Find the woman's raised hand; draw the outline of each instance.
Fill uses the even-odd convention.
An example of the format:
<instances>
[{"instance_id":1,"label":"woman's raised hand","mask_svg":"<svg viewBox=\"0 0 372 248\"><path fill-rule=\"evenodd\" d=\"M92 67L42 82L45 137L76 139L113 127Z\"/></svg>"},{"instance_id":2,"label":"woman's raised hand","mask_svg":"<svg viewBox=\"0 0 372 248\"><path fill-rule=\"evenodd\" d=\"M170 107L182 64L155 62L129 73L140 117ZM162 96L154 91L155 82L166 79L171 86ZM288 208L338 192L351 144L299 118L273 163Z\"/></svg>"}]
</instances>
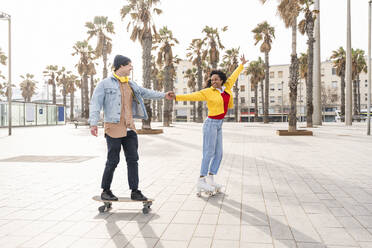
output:
<instances>
[{"instance_id":1,"label":"woman's raised hand","mask_svg":"<svg viewBox=\"0 0 372 248\"><path fill-rule=\"evenodd\" d=\"M246 64L248 61L247 59L246 61L244 54L240 57L240 58L242 65Z\"/></svg>"}]
</instances>

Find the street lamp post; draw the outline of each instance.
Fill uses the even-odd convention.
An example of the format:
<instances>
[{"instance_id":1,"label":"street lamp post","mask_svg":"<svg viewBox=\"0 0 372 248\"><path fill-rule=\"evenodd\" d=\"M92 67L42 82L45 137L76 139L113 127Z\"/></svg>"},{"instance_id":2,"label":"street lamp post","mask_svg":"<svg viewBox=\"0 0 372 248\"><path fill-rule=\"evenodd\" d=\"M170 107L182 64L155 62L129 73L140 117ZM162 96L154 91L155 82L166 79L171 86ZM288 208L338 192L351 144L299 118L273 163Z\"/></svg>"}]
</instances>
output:
<instances>
[{"instance_id":1,"label":"street lamp post","mask_svg":"<svg viewBox=\"0 0 372 248\"><path fill-rule=\"evenodd\" d=\"M282 93L281 91L282 95L281 100L281 106L282 118L282 122L284 122L284 115L283 100L283 86L284 82L282 80L281 85L282 85L281 89Z\"/></svg>"},{"instance_id":2,"label":"street lamp post","mask_svg":"<svg viewBox=\"0 0 372 248\"><path fill-rule=\"evenodd\" d=\"M11 100L12 96L11 83L11 16L3 12L0 12L0 19L7 20L8 20L8 135L10 136L12 132L11 128L12 128Z\"/></svg>"},{"instance_id":3,"label":"street lamp post","mask_svg":"<svg viewBox=\"0 0 372 248\"><path fill-rule=\"evenodd\" d=\"M368 99L367 106L367 135L370 135L370 118L371 112L370 114L371 102L371 7L372 1L369 1L369 15L368 34L368 94L367 101Z\"/></svg>"},{"instance_id":4,"label":"street lamp post","mask_svg":"<svg viewBox=\"0 0 372 248\"><path fill-rule=\"evenodd\" d=\"M347 36L346 57L346 72L345 76L346 80L346 84L345 113L345 122L346 126L351 126L352 124L352 58L351 37L351 12L350 8L351 8L350 0L347 0Z\"/></svg>"}]
</instances>

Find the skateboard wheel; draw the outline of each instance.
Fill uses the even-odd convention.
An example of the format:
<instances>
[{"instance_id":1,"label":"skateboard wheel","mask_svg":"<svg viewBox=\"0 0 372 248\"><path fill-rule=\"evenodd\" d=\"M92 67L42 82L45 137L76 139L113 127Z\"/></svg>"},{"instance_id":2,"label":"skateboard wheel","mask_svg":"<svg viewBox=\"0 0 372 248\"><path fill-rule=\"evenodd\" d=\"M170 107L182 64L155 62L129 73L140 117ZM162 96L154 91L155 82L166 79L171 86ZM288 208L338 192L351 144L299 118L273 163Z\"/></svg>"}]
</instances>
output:
<instances>
[{"instance_id":1,"label":"skateboard wheel","mask_svg":"<svg viewBox=\"0 0 372 248\"><path fill-rule=\"evenodd\" d=\"M148 214L149 212L149 208L148 207L144 207L142 210L143 214Z\"/></svg>"},{"instance_id":2,"label":"skateboard wheel","mask_svg":"<svg viewBox=\"0 0 372 248\"><path fill-rule=\"evenodd\" d=\"M100 206L98 209L100 213L103 213L105 210L106 206Z\"/></svg>"},{"instance_id":3,"label":"skateboard wheel","mask_svg":"<svg viewBox=\"0 0 372 248\"><path fill-rule=\"evenodd\" d=\"M201 197L201 192L197 192L196 195L199 197Z\"/></svg>"}]
</instances>

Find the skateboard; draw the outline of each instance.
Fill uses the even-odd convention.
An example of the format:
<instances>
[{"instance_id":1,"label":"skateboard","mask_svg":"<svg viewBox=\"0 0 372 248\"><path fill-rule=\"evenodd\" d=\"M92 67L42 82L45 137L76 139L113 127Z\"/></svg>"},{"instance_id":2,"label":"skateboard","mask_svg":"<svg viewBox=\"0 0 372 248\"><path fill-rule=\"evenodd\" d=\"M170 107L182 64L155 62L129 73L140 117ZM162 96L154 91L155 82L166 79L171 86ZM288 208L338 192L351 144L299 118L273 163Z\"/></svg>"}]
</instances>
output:
<instances>
[{"instance_id":1,"label":"skateboard","mask_svg":"<svg viewBox=\"0 0 372 248\"><path fill-rule=\"evenodd\" d=\"M104 204L104 205L99 207L98 210L100 213L107 212L111 210L112 204L114 202L141 202L143 203L143 207L142 210L143 214L147 214L151 210L150 206L151 206L154 199L149 199L146 201L142 201L132 200L131 198L127 197L118 197L118 200L116 201L101 200L101 196L94 196L92 199L96 201L103 202Z\"/></svg>"}]
</instances>

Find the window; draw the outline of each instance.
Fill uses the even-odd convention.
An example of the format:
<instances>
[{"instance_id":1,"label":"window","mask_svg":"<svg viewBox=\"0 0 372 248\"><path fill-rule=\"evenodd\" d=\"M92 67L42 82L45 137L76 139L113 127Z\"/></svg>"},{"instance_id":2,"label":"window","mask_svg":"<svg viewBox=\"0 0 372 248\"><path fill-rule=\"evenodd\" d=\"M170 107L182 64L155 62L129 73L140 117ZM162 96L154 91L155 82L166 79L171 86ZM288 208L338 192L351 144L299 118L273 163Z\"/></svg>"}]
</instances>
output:
<instances>
[{"instance_id":1,"label":"window","mask_svg":"<svg viewBox=\"0 0 372 248\"><path fill-rule=\"evenodd\" d=\"M270 96L270 103L275 103L275 96Z\"/></svg>"},{"instance_id":2,"label":"window","mask_svg":"<svg viewBox=\"0 0 372 248\"><path fill-rule=\"evenodd\" d=\"M245 102L245 97L241 97L241 103L244 104Z\"/></svg>"},{"instance_id":3,"label":"window","mask_svg":"<svg viewBox=\"0 0 372 248\"><path fill-rule=\"evenodd\" d=\"M189 79L185 78L184 77L183 82L186 86L187 83L187 80Z\"/></svg>"},{"instance_id":4,"label":"window","mask_svg":"<svg viewBox=\"0 0 372 248\"><path fill-rule=\"evenodd\" d=\"M254 91L254 88L252 83L251 86L251 91Z\"/></svg>"},{"instance_id":5,"label":"window","mask_svg":"<svg viewBox=\"0 0 372 248\"><path fill-rule=\"evenodd\" d=\"M274 72L270 72L270 78L274 78Z\"/></svg>"},{"instance_id":6,"label":"window","mask_svg":"<svg viewBox=\"0 0 372 248\"><path fill-rule=\"evenodd\" d=\"M278 84L277 87L278 91L282 90L282 83L280 84Z\"/></svg>"},{"instance_id":7,"label":"window","mask_svg":"<svg viewBox=\"0 0 372 248\"><path fill-rule=\"evenodd\" d=\"M175 84L179 83L178 82L178 78L176 76L175 80Z\"/></svg>"},{"instance_id":8,"label":"window","mask_svg":"<svg viewBox=\"0 0 372 248\"><path fill-rule=\"evenodd\" d=\"M337 88L338 84L338 82L336 81L332 81L332 88Z\"/></svg>"},{"instance_id":9,"label":"window","mask_svg":"<svg viewBox=\"0 0 372 248\"><path fill-rule=\"evenodd\" d=\"M278 78L283 78L283 71L278 71Z\"/></svg>"},{"instance_id":10,"label":"window","mask_svg":"<svg viewBox=\"0 0 372 248\"><path fill-rule=\"evenodd\" d=\"M337 72L336 68L332 68L332 75L336 75L336 71Z\"/></svg>"},{"instance_id":11,"label":"window","mask_svg":"<svg viewBox=\"0 0 372 248\"><path fill-rule=\"evenodd\" d=\"M262 103L262 99L263 98L259 97L259 103Z\"/></svg>"},{"instance_id":12,"label":"window","mask_svg":"<svg viewBox=\"0 0 372 248\"><path fill-rule=\"evenodd\" d=\"M187 105L187 101L183 101L183 105Z\"/></svg>"},{"instance_id":13,"label":"window","mask_svg":"<svg viewBox=\"0 0 372 248\"><path fill-rule=\"evenodd\" d=\"M248 113L248 108L241 108L241 113L243 114L244 113Z\"/></svg>"},{"instance_id":14,"label":"window","mask_svg":"<svg viewBox=\"0 0 372 248\"><path fill-rule=\"evenodd\" d=\"M282 101L282 97L280 96L277 97L278 102L281 102Z\"/></svg>"},{"instance_id":15,"label":"window","mask_svg":"<svg viewBox=\"0 0 372 248\"><path fill-rule=\"evenodd\" d=\"M251 99L251 103L255 103L255 97L252 97Z\"/></svg>"},{"instance_id":16,"label":"window","mask_svg":"<svg viewBox=\"0 0 372 248\"><path fill-rule=\"evenodd\" d=\"M184 94L187 94L187 88L184 88L183 91Z\"/></svg>"},{"instance_id":17,"label":"window","mask_svg":"<svg viewBox=\"0 0 372 248\"><path fill-rule=\"evenodd\" d=\"M270 84L270 90L273 91L275 90L275 85L274 84Z\"/></svg>"},{"instance_id":18,"label":"window","mask_svg":"<svg viewBox=\"0 0 372 248\"><path fill-rule=\"evenodd\" d=\"M242 85L241 84L240 89L241 92L245 92L245 87L246 86Z\"/></svg>"}]
</instances>

